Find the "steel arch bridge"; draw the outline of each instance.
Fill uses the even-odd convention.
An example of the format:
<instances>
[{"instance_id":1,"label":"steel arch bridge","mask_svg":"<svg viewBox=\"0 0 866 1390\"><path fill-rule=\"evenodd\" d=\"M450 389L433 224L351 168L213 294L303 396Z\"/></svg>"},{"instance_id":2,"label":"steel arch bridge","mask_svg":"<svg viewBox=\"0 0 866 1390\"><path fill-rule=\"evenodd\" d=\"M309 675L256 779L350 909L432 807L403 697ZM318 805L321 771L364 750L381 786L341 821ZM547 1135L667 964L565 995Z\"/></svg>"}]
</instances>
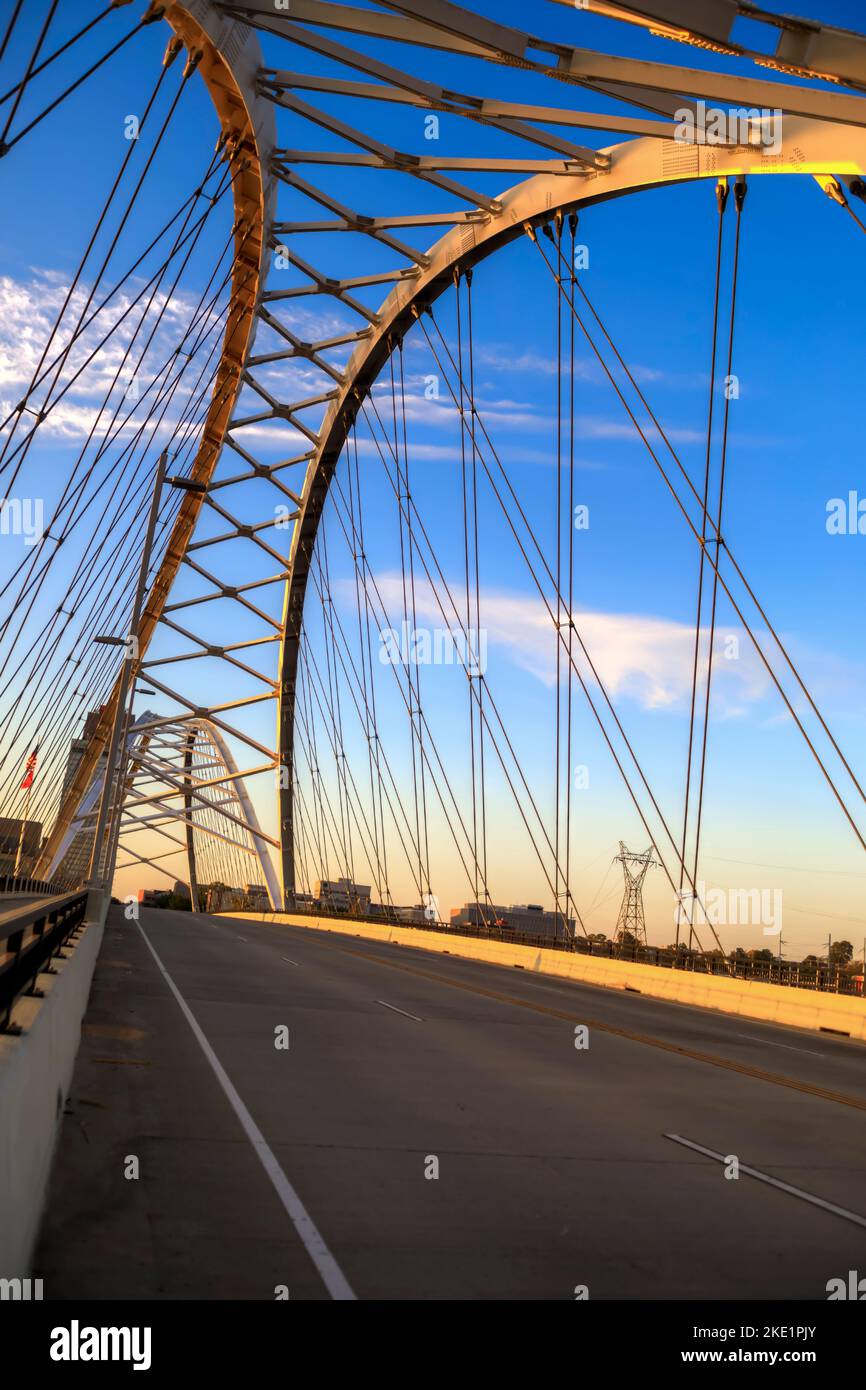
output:
<instances>
[{"instance_id":1,"label":"steel arch bridge","mask_svg":"<svg viewBox=\"0 0 866 1390\"><path fill-rule=\"evenodd\" d=\"M42 539L3 588L4 816L36 818L17 773L31 746L55 773L37 791L44 841L30 868L38 879L57 871L83 823L98 842L90 873L110 881L118 849L154 865L136 846L142 800L185 828L189 879L196 894L195 839L205 833L183 753L191 748L235 790L208 808L208 837L219 842L218 816L240 828L276 907L295 908L319 879L371 877L381 903L395 908L394 859L405 859L404 891L437 910L429 847L435 819L480 914L496 915L487 830L490 797L509 797L539 883L567 930L585 930L573 863L572 702L582 701L675 894L697 900L716 600L728 601L816 765L815 775L861 848L863 787L722 527L729 403L710 405L705 467L690 473L577 274L577 218L591 206L682 184L712 181L718 230L712 367L731 366L735 320L719 321L723 231L735 239L734 279L746 190L759 175L805 176L857 223L866 174L866 39L815 22L774 16L740 0L659 0L545 8L543 38L442 0L357 7L318 0L112 4L52 52L52 3L34 20L11 15L2 50L21 59L1 108L0 177L76 96L65 66L105 28L108 56L81 60L91 83L118 48L166 30L158 101L174 80L179 90L149 153L151 105L127 151L149 170L186 87L203 83L218 123L217 151L189 204L228 212L220 299L203 297L167 366L143 349L131 394L128 363L188 271L189 209L171 248L148 246L157 290L135 330L123 328L123 361ZM580 330L662 480L699 566L684 805L664 812L574 613L574 336ZM497 452L476 393L472 294L485 262L522 242L556 297L559 384L571 371L569 404L558 402L557 455L572 459L571 487L558 487L555 533L545 541ZM478 658L482 611L478 504L482 493L499 518L545 608L557 665L553 804L543 811L522 751ZM452 452L463 495L453 525L464 532L457 599L418 505L408 437L404 367L416 339L428 355L460 436ZM95 277L86 257L25 390L0 424L0 473L15 480L33 458L104 311L89 313L109 257ZM394 609L412 632L424 608L463 646L455 665L469 724L469 756L459 787L435 735L412 654L374 663L371 630L394 630ZM587 11L701 52L698 67L600 53L571 43ZM116 572L134 578L158 455L175 474L153 500L158 524L142 569L141 602L116 579L117 610L81 608L101 576L106 534L125 547ZM381 461L396 514L400 578L388 587L367 554L381 500L362 496L361 458ZM63 566L74 528L88 536L72 588L44 615L33 598ZM128 400L141 447L135 474L124 475L119 402ZM682 138L699 129L708 103L739 114L722 139ZM773 43L758 51L735 40L743 16L763 24ZM273 813L273 834L262 832L246 788L257 780ZM343 537L348 573L332 582L326 535ZM456 131L460 153L429 153L440 120ZM138 511L111 518L106 494L128 486ZM442 55L461 91L430 81L428 54ZM148 755L132 700L137 694L168 709L146 714ZM339 608L354 597L359 637L352 647ZM409 747L387 747L397 705ZM379 665L398 688L377 708ZM782 111L781 138L767 141L767 113ZM390 129L415 132L412 149L389 143ZM331 304L318 335L306 305ZM63 671L42 656L69 643ZM271 739L260 734L262 706L273 714ZM164 400L184 406L168 431ZM92 710L73 763L66 752ZM164 775L142 798L141 776ZM689 918L697 939L707 915Z\"/></svg>"}]
</instances>

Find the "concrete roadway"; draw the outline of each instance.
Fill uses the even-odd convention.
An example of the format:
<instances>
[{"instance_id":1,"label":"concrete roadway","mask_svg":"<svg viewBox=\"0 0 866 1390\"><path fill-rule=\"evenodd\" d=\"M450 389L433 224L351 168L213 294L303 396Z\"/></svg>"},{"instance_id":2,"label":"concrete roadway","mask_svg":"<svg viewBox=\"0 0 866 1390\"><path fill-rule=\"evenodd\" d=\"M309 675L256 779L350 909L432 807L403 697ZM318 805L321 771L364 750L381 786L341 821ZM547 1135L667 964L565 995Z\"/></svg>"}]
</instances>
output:
<instances>
[{"instance_id":1,"label":"concrete roadway","mask_svg":"<svg viewBox=\"0 0 866 1390\"><path fill-rule=\"evenodd\" d=\"M113 907L98 964L34 1272L44 1278L46 1298L273 1298L279 1285L293 1298L572 1299L583 1284L592 1299L825 1299L827 1280L866 1268L866 1048L860 1044L422 951L296 928L144 909L140 929ZM666 1137L671 1133L796 1189L795 1193L748 1175L727 1179L723 1163ZM145 935L205 1039L208 1057L145 939ZM575 1025L587 1024L589 1048L575 1049ZM289 1050L275 1048L275 1029L290 1028ZM139 1159L139 1179L123 1176L129 1155Z\"/></svg>"}]
</instances>

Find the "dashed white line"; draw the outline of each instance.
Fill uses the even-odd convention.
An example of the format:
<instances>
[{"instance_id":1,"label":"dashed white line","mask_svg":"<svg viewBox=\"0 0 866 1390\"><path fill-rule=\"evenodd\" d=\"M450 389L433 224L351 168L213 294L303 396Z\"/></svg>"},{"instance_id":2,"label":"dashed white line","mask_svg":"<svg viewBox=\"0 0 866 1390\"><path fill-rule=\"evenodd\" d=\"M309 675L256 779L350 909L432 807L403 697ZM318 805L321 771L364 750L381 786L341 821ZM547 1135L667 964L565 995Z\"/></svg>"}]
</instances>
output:
<instances>
[{"instance_id":1,"label":"dashed white line","mask_svg":"<svg viewBox=\"0 0 866 1390\"><path fill-rule=\"evenodd\" d=\"M281 959L286 962L297 966L301 964L300 963L290 958L282 956Z\"/></svg>"},{"instance_id":2,"label":"dashed white line","mask_svg":"<svg viewBox=\"0 0 866 1390\"><path fill-rule=\"evenodd\" d=\"M739 1163L739 1172L747 1175L827 1211L861 1227L866 1228L866 1218L856 1214L744 1164ZM665 1138L723 1163L727 1162L729 1156L721 1154L678 1135L666 1133Z\"/></svg>"},{"instance_id":3,"label":"dashed white line","mask_svg":"<svg viewBox=\"0 0 866 1390\"><path fill-rule=\"evenodd\" d=\"M356 1296L307 1211L216 1055L204 1033L139 922L137 926L156 964L193 1032L220 1085L277 1193L301 1240L332 1298L336 1300L355 1300Z\"/></svg>"},{"instance_id":4,"label":"dashed white line","mask_svg":"<svg viewBox=\"0 0 866 1390\"><path fill-rule=\"evenodd\" d=\"M423 1022L423 1019L415 1015L398 1008L382 1000L376 1000L376 1002L389 1009L397 1013L414 1021Z\"/></svg>"},{"instance_id":5,"label":"dashed white line","mask_svg":"<svg viewBox=\"0 0 866 1390\"><path fill-rule=\"evenodd\" d=\"M826 1055L817 1052L813 1050L779 1043L768 1039L758 1038L751 1035L745 1035L737 1034L738 1037L762 1044L766 1044L783 1048L787 1050L792 1050L809 1055L817 1056L823 1060L827 1060Z\"/></svg>"}]
</instances>

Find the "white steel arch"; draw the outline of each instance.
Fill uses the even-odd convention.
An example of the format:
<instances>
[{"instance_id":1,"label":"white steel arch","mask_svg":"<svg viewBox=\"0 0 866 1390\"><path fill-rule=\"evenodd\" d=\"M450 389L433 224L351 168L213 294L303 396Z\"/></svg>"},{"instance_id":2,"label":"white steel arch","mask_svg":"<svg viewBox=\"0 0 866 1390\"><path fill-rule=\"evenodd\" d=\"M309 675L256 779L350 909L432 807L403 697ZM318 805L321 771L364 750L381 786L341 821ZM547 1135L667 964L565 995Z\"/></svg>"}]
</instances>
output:
<instances>
[{"instance_id":1,"label":"white steel arch","mask_svg":"<svg viewBox=\"0 0 866 1390\"><path fill-rule=\"evenodd\" d=\"M511 241L551 221L557 215L662 186L705 180L730 180L771 175L811 176L829 194L844 197L838 178L847 186L866 177L866 129L789 116L785 122L782 149L771 154L759 146L721 147L677 144L645 137L604 149L605 168L568 176L538 174L513 187L498 197L499 210L478 222L450 230L427 251L426 264L410 279L398 282L384 300L371 327L352 355L343 382L324 417L315 454L308 464L291 549L284 612L284 637L281 657L280 756L288 774L281 781L282 868L285 894L294 892L293 785L292 737L300 638L310 559L331 479L359 406L411 321L451 285L455 272L461 273Z\"/></svg>"}]
</instances>

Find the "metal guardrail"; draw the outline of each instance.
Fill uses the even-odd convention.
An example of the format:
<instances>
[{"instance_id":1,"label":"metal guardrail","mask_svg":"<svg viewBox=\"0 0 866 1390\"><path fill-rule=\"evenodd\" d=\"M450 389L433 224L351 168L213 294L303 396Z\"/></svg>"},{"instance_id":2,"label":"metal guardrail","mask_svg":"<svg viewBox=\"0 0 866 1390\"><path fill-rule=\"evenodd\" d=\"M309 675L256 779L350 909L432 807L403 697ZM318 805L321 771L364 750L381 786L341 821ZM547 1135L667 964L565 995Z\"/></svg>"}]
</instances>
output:
<instances>
[{"instance_id":1,"label":"metal guardrail","mask_svg":"<svg viewBox=\"0 0 866 1390\"><path fill-rule=\"evenodd\" d=\"M11 1016L15 1001L24 994L38 995L37 978L42 971L52 973L51 959L60 955L64 945L84 921L88 892L80 891L45 898L0 912L0 1033L12 1031Z\"/></svg>"},{"instance_id":2,"label":"metal guardrail","mask_svg":"<svg viewBox=\"0 0 866 1390\"><path fill-rule=\"evenodd\" d=\"M683 951L677 953L658 947L633 945L619 946L611 941L590 941L584 937L554 938L548 934L528 934L494 926L458 925L442 922L415 922L402 920L392 913L372 914L363 916L323 909L305 908L288 908L292 915L397 926L457 936L464 936L620 960L725 977L850 995L860 997L862 992L855 982L838 967L823 965L812 967L793 962L743 960ZM238 908L230 910L236 914L257 910L251 908Z\"/></svg>"},{"instance_id":3,"label":"metal guardrail","mask_svg":"<svg viewBox=\"0 0 866 1390\"><path fill-rule=\"evenodd\" d=\"M739 959L699 953L675 952L656 947L633 945L621 948L610 942L590 942L577 937L573 946L577 952L669 968L791 987L804 988L859 996L861 992L854 981L837 966L820 965L816 967L805 966L798 962Z\"/></svg>"}]
</instances>

